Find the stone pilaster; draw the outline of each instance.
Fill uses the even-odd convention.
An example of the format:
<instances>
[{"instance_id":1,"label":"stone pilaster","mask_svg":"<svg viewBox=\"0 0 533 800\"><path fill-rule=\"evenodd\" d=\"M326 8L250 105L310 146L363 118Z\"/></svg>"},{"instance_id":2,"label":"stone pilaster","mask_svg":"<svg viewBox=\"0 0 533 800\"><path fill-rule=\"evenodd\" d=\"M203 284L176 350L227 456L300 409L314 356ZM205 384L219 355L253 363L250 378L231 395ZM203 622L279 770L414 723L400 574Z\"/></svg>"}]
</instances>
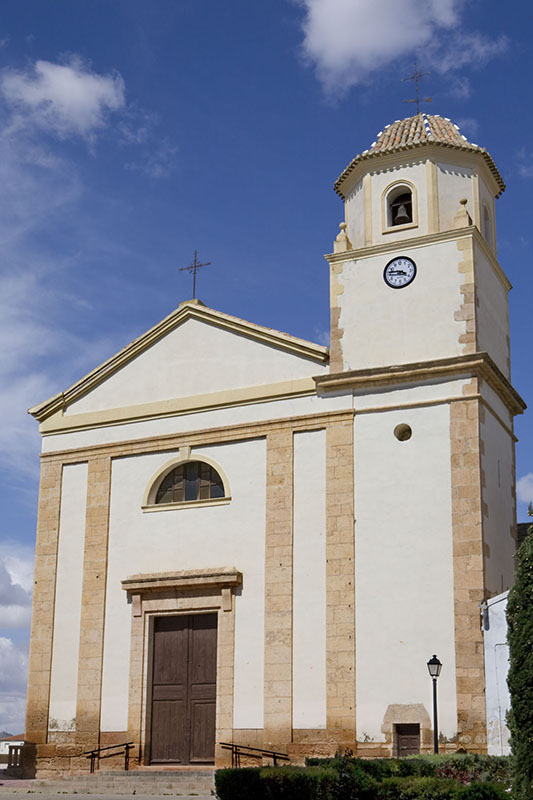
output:
<instances>
[{"instance_id":1,"label":"stone pilaster","mask_svg":"<svg viewBox=\"0 0 533 800\"><path fill-rule=\"evenodd\" d=\"M105 456L90 459L88 463L88 478L81 617L76 719L76 740L92 748L99 742L105 607L110 490L111 476L111 457Z\"/></svg>"},{"instance_id":2,"label":"stone pilaster","mask_svg":"<svg viewBox=\"0 0 533 800\"><path fill-rule=\"evenodd\" d=\"M270 749L286 748L292 737L292 585L293 563L293 435L290 429L267 434L266 477L266 535L265 558L265 624L264 705L264 746Z\"/></svg>"},{"instance_id":3,"label":"stone pilaster","mask_svg":"<svg viewBox=\"0 0 533 800\"><path fill-rule=\"evenodd\" d=\"M482 479L481 472L480 406L478 398L450 403L453 545L456 678L458 717L458 746L476 752L483 752L486 748L486 728L484 654L483 635L481 630L479 605L484 599Z\"/></svg>"},{"instance_id":4,"label":"stone pilaster","mask_svg":"<svg viewBox=\"0 0 533 800\"><path fill-rule=\"evenodd\" d=\"M28 679L26 722L25 740L38 745L46 745L47 739L53 636L57 557L59 538L62 467L60 462L42 462L41 467L37 528L33 599Z\"/></svg>"},{"instance_id":5,"label":"stone pilaster","mask_svg":"<svg viewBox=\"0 0 533 800\"><path fill-rule=\"evenodd\" d=\"M339 742L355 742L355 604L354 531L354 455L353 418L327 426L326 438L326 538L326 649L327 691L327 731Z\"/></svg>"}]
</instances>

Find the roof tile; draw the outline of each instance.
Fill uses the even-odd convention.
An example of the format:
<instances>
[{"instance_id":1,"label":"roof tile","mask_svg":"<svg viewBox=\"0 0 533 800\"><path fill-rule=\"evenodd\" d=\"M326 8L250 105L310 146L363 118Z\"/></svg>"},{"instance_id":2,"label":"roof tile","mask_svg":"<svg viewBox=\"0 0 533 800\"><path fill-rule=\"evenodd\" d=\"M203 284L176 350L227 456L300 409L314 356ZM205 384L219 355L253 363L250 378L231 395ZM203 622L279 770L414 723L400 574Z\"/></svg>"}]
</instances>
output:
<instances>
[{"instance_id":1,"label":"roof tile","mask_svg":"<svg viewBox=\"0 0 533 800\"><path fill-rule=\"evenodd\" d=\"M494 176L500 188L500 194L505 190L505 184L490 154L484 149L475 144L469 142L461 133L458 127L450 119L424 113L420 113L414 116L401 120L397 120L383 129L369 148L355 158L335 183L335 189L339 195L344 196L341 187L345 179L360 161L404 149L432 144L480 153Z\"/></svg>"}]
</instances>

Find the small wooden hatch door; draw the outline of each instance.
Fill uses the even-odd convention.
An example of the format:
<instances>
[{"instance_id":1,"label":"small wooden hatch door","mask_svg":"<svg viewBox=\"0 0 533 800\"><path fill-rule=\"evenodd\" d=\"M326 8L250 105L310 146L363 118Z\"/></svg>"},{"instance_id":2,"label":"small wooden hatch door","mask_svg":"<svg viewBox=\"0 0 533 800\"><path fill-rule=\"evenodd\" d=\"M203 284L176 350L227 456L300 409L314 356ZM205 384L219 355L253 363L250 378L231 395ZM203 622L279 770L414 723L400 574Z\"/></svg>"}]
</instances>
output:
<instances>
[{"instance_id":1,"label":"small wooden hatch door","mask_svg":"<svg viewBox=\"0 0 533 800\"><path fill-rule=\"evenodd\" d=\"M157 617L154 623L152 685L151 744L150 763L170 763L181 764L214 762L216 703L217 614L196 614L192 615Z\"/></svg>"},{"instance_id":2,"label":"small wooden hatch door","mask_svg":"<svg viewBox=\"0 0 533 800\"><path fill-rule=\"evenodd\" d=\"M395 724L396 742L396 753L397 757L402 757L410 755L415 755L420 753L420 725L418 724Z\"/></svg>"}]
</instances>

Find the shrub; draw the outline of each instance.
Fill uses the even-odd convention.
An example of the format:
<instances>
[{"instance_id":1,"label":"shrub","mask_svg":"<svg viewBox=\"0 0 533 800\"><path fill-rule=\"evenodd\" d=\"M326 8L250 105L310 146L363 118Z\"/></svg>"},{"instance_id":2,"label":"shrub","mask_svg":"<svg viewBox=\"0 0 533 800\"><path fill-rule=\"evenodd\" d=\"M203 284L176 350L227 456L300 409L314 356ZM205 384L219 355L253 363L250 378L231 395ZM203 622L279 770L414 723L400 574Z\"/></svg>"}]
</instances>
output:
<instances>
[{"instance_id":1,"label":"shrub","mask_svg":"<svg viewBox=\"0 0 533 800\"><path fill-rule=\"evenodd\" d=\"M215 774L215 784L217 796L222 800L250 800L251 797L255 800L263 800L264 796L261 780L261 768L257 767L233 769L218 769Z\"/></svg>"},{"instance_id":2,"label":"shrub","mask_svg":"<svg viewBox=\"0 0 533 800\"><path fill-rule=\"evenodd\" d=\"M505 790L495 784L485 783L474 783L460 790L458 796L458 800L508 800L508 795Z\"/></svg>"},{"instance_id":3,"label":"shrub","mask_svg":"<svg viewBox=\"0 0 533 800\"><path fill-rule=\"evenodd\" d=\"M344 755L340 760L337 770L338 779L333 794L334 800L374 800L377 796L377 788L378 784L375 779L361 768L360 759L353 759L351 751L346 751Z\"/></svg>"},{"instance_id":4,"label":"shrub","mask_svg":"<svg viewBox=\"0 0 533 800\"><path fill-rule=\"evenodd\" d=\"M220 800L464 800L500 800L508 797L502 785L509 774L509 759L470 754L415 756L402 759L368 759L354 758L349 750L344 755L329 759L308 759L308 767L260 767L218 770L215 776L217 794Z\"/></svg>"},{"instance_id":5,"label":"shrub","mask_svg":"<svg viewBox=\"0 0 533 800\"><path fill-rule=\"evenodd\" d=\"M454 800L458 797L459 787L456 782L432 777L410 777L406 778L386 778L379 787L377 796L378 800Z\"/></svg>"},{"instance_id":6,"label":"shrub","mask_svg":"<svg viewBox=\"0 0 533 800\"><path fill-rule=\"evenodd\" d=\"M517 800L530 800L533 796L533 633L533 526L531 526L517 553L517 566L515 586L510 590L507 607L508 637L510 652L510 666L508 679L511 701L511 711L508 718L513 758L513 797Z\"/></svg>"},{"instance_id":7,"label":"shrub","mask_svg":"<svg viewBox=\"0 0 533 800\"><path fill-rule=\"evenodd\" d=\"M287 766L278 768L265 768L261 770L260 775L262 787L260 797L266 800L330 800L335 796L334 791L339 779L339 775L335 770L319 767L300 768ZM250 795L246 800L255 800L255 795Z\"/></svg>"},{"instance_id":8,"label":"shrub","mask_svg":"<svg viewBox=\"0 0 533 800\"><path fill-rule=\"evenodd\" d=\"M509 757L501 757L473 754L446 754L432 755L411 756L401 759L366 759L350 757L350 763L379 781L389 777L438 777L456 780L464 785L473 781L490 781L507 784L510 780L511 765ZM339 770L346 755L328 759L310 758L306 763L317 766L327 766Z\"/></svg>"}]
</instances>

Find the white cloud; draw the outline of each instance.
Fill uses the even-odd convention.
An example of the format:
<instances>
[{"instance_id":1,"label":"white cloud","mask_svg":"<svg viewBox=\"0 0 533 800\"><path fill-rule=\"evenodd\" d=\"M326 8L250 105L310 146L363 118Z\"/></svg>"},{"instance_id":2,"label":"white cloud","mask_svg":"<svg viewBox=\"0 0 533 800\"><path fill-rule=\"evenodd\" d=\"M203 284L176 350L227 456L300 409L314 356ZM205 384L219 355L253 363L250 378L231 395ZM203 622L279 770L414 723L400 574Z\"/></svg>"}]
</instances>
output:
<instances>
[{"instance_id":1,"label":"white cloud","mask_svg":"<svg viewBox=\"0 0 533 800\"><path fill-rule=\"evenodd\" d=\"M316 327L314 333L315 341L321 345L328 347L330 346L330 333L329 329L323 329Z\"/></svg>"},{"instance_id":2,"label":"white cloud","mask_svg":"<svg viewBox=\"0 0 533 800\"><path fill-rule=\"evenodd\" d=\"M523 147L518 153L518 168L519 174L523 177L529 178L533 177L533 153L529 152Z\"/></svg>"},{"instance_id":3,"label":"white cloud","mask_svg":"<svg viewBox=\"0 0 533 800\"><path fill-rule=\"evenodd\" d=\"M3 542L0 551L0 625L1 629L14 628L25 628L30 624L33 565L33 555L29 548Z\"/></svg>"},{"instance_id":4,"label":"white cloud","mask_svg":"<svg viewBox=\"0 0 533 800\"><path fill-rule=\"evenodd\" d=\"M125 104L125 86L122 77L117 73L102 75L92 71L78 57L73 56L68 63L60 64L39 60L24 72L7 68L3 70L0 80L0 89L6 101L16 113L13 123L17 127L36 126L62 138L75 135L88 138L105 125L108 112L123 108Z\"/></svg>"},{"instance_id":5,"label":"white cloud","mask_svg":"<svg viewBox=\"0 0 533 800\"><path fill-rule=\"evenodd\" d=\"M24 731L25 699L27 672L27 656L11 639L0 636L0 730L10 731L16 734Z\"/></svg>"},{"instance_id":6,"label":"white cloud","mask_svg":"<svg viewBox=\"0 0 533 800\"><path fill-rule=\"evenodd\" d=\"M303 54L315 68L318 76L328 94L340 95L353 86L366 80L375 72L391 65L399 58L410 56L414 58L424 48L423 65L431 64L432 68L441 72L459 69L467 64L480 65L501 52L506 46L506 40L502 37L495 42L477 33L459 31L464 0L338 0L294 0L306 10L302 26L304 31Z\"/></svg>"},{"instance_id":7,"label":"white cloud","mask_svg":"<svg viewBox=\"0 0 533 800\"><path fill-rule=\"evenodd\" d=\"M134 171L141 172L155 179L168 177L176 170L176 160L177 148L165 139L156 146L146 151L143 157L134 162L129 162L125 164L125 168Z\"/></svg>"},{"instance_id":8,"label":"white cloud","mask_svg":"<svg viewBox=\"0 0 533 800\"><path fill-rule=\"evenodd\" d=\"M456 123L460 129L461 133L471 136L475 136L477 134L479 127L478 121L474 118L458 118Z\"/></svg>"},{"instance_id":9,"label":"white cloud","mask_svg":"<svg viewBox=\"0 0 533 800\"><path fill-rule=\"evenodd\" d=\"M529 473L517 480L517 496L519 501L526 503L533 502L533 473Z\"/></svg>"},{"instance_id":10,"label":"white cloud","mask_svg":"<svg viewBox=\"0 0 533 800\"><path fill-rule=\"evenodd\" d=\"M470 66L482 67L489 61L505 52L509 43L507 37L502 35L496 39L492 40L478 33L463 33L455 32L453 36L448 38L444 41L433 40L429 48L428 59L433 68L444 74L462 69L463 67Z\"/></svg>"},{"instance_id":11,"label":"white cloud","mask_svg":"<svg viewBox=\"0 0 533 800\"><path fill-rule=\"evenodd\" d=\"M462 76L456 76L454 80L452 80L449 90L449 95L462 100L467 99L471 96L471 86L469 78Z\"/></svg>"},{"instance_id":12,"label":"white cloud","mask_svg":"<svg viewBox=\"0 0 533 800\"><path fill-rule=\"evenodd\" d=\"M26 654L19 648L14 643L10 638L0 636L0 692L12 691L15 692L25 692L26 686L27 658Z\"/></svg>"}]
</instances>

